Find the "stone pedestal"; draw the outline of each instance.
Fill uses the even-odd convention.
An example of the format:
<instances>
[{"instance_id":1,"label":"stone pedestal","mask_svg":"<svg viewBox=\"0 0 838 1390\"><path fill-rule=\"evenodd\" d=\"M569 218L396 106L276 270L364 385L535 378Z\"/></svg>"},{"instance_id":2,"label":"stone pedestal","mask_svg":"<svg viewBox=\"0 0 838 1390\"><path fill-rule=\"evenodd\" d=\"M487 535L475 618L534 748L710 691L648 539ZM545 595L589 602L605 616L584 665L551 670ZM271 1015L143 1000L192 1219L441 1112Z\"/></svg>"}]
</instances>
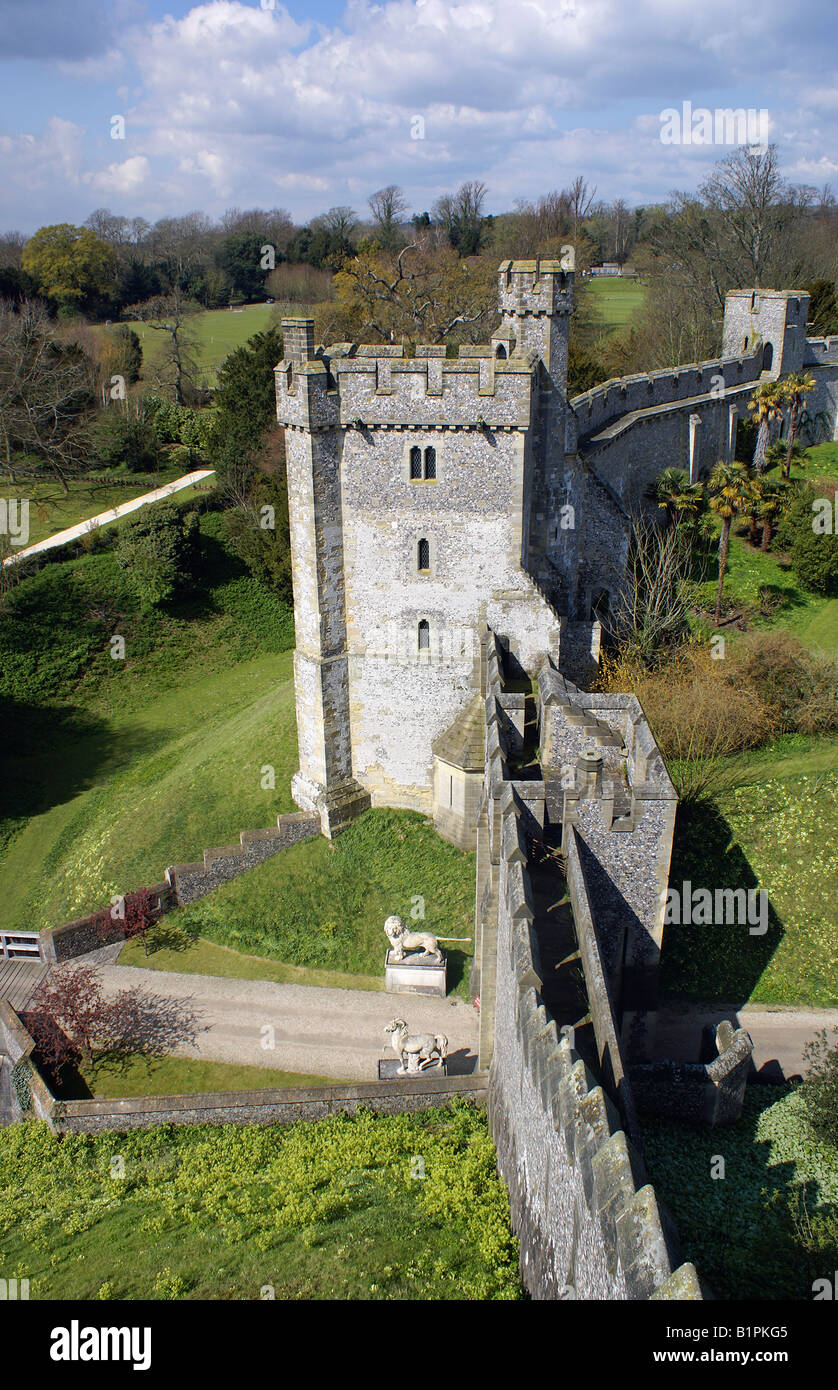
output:
<instances>
[{"instance_id":1,"label":"stone pedestal","mask_svg":"<svg viewBox=\"0 0 838 1390\"><path fill-rule=\"evenodd\" d=\"M400 1081L420 1078L431 1079L441 1076L445 1077L448 1075L447 1062L440 1066L435 1063L429 1067L413 1072L399 1073L400 1063L397 1057L393 1057L378 1060L378 1081L395 1080Z\"/></svg>"},{"instance_id":2,"label":"stone pedestal","mask_svg":"<svg viewBox=\"0 0 838 1390\"><path fill-rule=\"evenodd\" d=\"M407 956L402 962L392 961L393 951L388 949L385 956L385 992L393 994L414 994L427 995L445 998L447 991L447 959L444 954L440 964L432 963L415 956Z\"/></svg>"}]
</instances>

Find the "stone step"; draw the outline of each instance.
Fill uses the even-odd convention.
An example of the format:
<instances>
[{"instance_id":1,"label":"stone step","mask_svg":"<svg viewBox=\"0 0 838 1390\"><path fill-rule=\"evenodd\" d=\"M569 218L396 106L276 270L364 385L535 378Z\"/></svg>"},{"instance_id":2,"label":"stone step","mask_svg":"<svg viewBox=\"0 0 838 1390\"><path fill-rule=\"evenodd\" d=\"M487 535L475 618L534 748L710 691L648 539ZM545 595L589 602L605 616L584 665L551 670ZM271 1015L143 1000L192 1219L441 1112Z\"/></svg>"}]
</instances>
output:
<instances>
[{"instance_id":1,"label":"stone step","mask_svg":"<svg viewBox=\"0 0 838 1390\"><path fill-rule=\"evenodd\" d=\"M204 851L204 867L209 867L215 860L222 859L236 859L244 856L244 852L240 843L236 845L209 848Z\"/></svg>"}]
</instances>

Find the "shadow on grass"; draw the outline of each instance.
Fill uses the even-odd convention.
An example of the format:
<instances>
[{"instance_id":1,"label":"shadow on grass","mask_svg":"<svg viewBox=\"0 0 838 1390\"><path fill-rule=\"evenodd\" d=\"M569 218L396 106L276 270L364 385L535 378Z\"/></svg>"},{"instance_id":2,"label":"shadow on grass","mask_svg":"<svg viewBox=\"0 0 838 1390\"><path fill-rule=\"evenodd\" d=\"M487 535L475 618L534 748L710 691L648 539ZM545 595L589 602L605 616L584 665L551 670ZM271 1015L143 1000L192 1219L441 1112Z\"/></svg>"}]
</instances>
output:
<instances>
[{"instance_id":1,"label":"shadow on grass","mask_svg":"<svg viewBox=\"0 0 838 1390\"><path fill-rule=\"evenodd\" d=\"M0 746L0 820L14 821L33 817L69 800L95 784L104 768L115 773L167 743L167 733L135 727L115 729L106 721L78 707L27 704L0 698L0 724L4 732Z\"/></svg>"},{"instance_id":2,"label":"shadow on grass","mask_svg":"<svg viewBox=\"0 0 838 1390\"><path fill-rule=\"evenodd\" d=\"M784 925L769 899L766 932L752 935L748 924L698 925L671 922L664 926L661 965L661 992L666 995L737 1006L746 1003L783 939ZM703 801L680 805L676 820L669 883L683 897L688 883L694 893L697 889L732 889L759 890L760 884L728 821L715 804Z\"/></svg>"},{"instance_id":3,"label":"shadow on grass","mask_svg":"<svg viewBox=\"0 0 838 1390\"><path fill-rule=\"evenodd\" d=\"M681 1240L683 1260L692 1261L718 1298L734 1300L811 1300L814 1280L830 1276L838 1265L838 1202L824 1198L815 1179L801 1182L795 1161L771 1162L772 1142L757 1133L765 1111L789 1094L789 1086L766 1085L747 1091L741 1120L722 1131L645 1119L644 1138L650 1178L675 1218ZM801 1118L797 1156L806 1172L810 1138ZM713 1181L710 1176L720 1152L725 1155L729 1180ZM788 1120L774 1130L787 1136Z\"/></svg>"}]
</instances>

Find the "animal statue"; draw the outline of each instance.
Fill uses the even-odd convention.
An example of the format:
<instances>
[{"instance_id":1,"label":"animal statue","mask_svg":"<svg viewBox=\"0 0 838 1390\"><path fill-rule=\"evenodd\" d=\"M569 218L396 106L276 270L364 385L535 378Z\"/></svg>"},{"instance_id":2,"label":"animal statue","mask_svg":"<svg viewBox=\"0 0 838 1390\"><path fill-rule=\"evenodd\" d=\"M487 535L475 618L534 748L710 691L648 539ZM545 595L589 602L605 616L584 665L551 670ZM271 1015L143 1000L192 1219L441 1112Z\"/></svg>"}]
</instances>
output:
<instances>
[{"instance_id":1,"label":"animal statue","mask_svg":"<svg viewBox=\"0 0 838 1390\"><path fill-rule=\"evenodd\" d=\"M447 1057L448 1040L445 1035L419 1034L410 1036L407 1023L402 1019L393 1019L383 1030L391 1035L392 1048L401 1062L397 1074L402 1075L419 1072L432 1065L435 1057L437 1067L442 1067Z\"/></svg>"},{"instance_id":2,"label":"animal statue","mask_svg":"<svg viewBox=\"0 0 838 1390\"><path fill-rule=\"evenodd\" d=\"M391 959L394 963L403 962L407 950L423 953L412 958L418 961L427 961L434 964L442 964L443 954L439 947L439 941L468 941L472 938L446 937L439 938L431 932L411 932L403 919L396 915L391 915L385 920L384 929L390 944L392 954Z\"/></svg>"}]
</instances>

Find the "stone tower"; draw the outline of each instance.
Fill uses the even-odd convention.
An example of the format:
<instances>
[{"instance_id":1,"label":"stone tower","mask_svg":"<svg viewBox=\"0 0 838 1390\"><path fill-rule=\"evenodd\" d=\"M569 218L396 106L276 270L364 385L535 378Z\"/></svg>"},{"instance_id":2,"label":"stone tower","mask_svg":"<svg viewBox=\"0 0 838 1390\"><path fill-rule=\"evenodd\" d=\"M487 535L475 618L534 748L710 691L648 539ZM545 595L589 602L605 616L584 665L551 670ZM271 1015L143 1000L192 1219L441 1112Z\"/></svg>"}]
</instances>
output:
<instances>
[{"instance_id":1,"label":"stone tower","mask_svg":"<svg viewBox=\"0 0 838 1390\"><path fill-rule=\"evenodd\" d=\"M775 377L800 370L804 359L809 298L807 293L787 290L754 289L730 291L726 296L723 331L722 357L751 353L757 345L763 348L762 369Z\"/></svg>"}]
</instances>

